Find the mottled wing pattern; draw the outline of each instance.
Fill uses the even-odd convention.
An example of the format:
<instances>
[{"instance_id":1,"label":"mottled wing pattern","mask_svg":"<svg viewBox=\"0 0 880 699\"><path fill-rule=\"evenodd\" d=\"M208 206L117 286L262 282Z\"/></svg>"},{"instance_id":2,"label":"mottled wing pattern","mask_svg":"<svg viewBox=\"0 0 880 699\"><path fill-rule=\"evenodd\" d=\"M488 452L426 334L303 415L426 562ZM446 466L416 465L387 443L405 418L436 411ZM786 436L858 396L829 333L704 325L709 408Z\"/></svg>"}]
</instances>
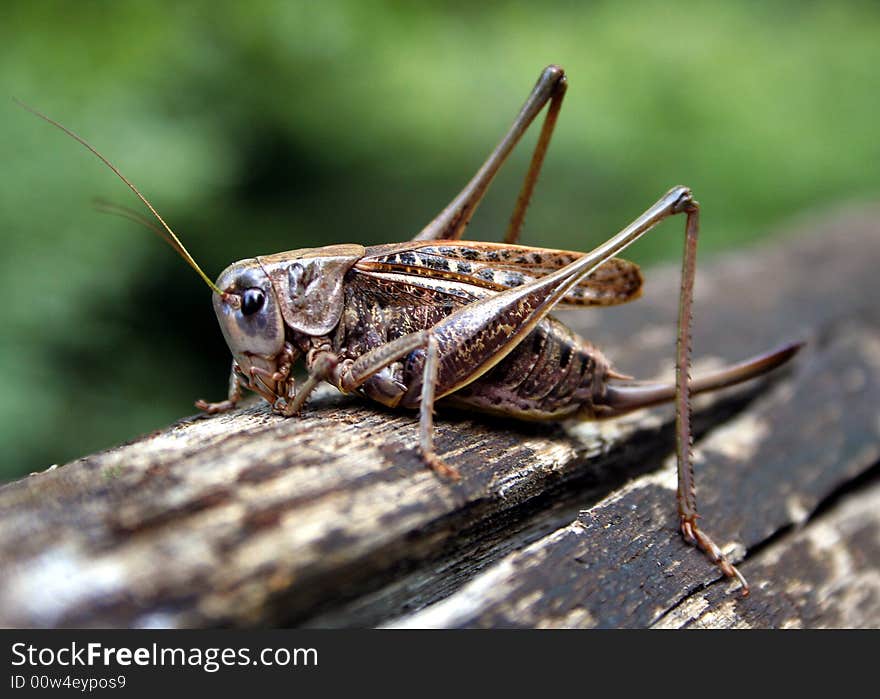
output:
<instances>
[{"instance_id":1,"label":"mottled wing pattern","mask_svg":"<svg viewBox=\"0 0 880 699\"><path fill-rule=\"evenodd\" d=\"M492 291L501 291L524 284L553 272L581 257L582 253L497 243L456 241L426 241L370 247L363 258L356 263L355 269L380 277L404 274L409 275L411 284L439 290L447 290L455 296L476 298ZM559 304L559 308L618 305L639 298L642 286L642 276L637 264L613 257L593 272L569 292Z\"/></svg>"}]
</instances>

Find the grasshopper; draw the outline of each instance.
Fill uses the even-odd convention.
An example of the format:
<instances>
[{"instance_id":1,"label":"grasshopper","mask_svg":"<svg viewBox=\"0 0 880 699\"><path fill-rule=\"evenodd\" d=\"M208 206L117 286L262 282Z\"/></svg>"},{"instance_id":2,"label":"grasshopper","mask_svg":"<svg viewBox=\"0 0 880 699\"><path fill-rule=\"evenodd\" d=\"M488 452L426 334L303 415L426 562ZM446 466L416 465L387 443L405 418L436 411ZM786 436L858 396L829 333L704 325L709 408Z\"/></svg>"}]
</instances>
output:
<instances>
[{"instance_id":1,"label":"grasshopper","mask_svg":"<svg viewBox=\"0 0 880 699\"><path fill-rule=\"evenodd\" d=\"M433 415L436 402L527 420L603 419L673 400L676 408L677 499L681 533L686 541L700 549L748 594L748 583L699 524L691 452L690 396L755 378L788 361L801 346L793 343L692 381L689 376L692 308L700 208L689 187L674 186L632 223L589 253L537 248L517 244L525 216L568 86L563 68L553 65L544 69L509 130L463 190L410 242L369 247L346 244L265 255L233 263L212 283L152 205L120 171L77 134L35 111L89 149L119 176L150 210L162 228L133 213L166 239L213 290L213 306L233 358L228 394L224 402L197 401L196 406L210 414L234 409L246 389L261 395L281 416L297 416L318 383L328 382L344 393L358 393L387 407L419 410L419 450L425 463L442 477L458 481L461 474L438 455L433 442ZM685 241L680 292L675 383L639 382L614 370L602 353L549 314L555 308L619 305L641 294L642 277L636 264L614 257L664 219L679 214L685 215ZM499 168L545 105L548 110L503 242L465 242L462 235ZM298 388L291 368L303 358L308 377Z\"/></svg>"}]
</instances>

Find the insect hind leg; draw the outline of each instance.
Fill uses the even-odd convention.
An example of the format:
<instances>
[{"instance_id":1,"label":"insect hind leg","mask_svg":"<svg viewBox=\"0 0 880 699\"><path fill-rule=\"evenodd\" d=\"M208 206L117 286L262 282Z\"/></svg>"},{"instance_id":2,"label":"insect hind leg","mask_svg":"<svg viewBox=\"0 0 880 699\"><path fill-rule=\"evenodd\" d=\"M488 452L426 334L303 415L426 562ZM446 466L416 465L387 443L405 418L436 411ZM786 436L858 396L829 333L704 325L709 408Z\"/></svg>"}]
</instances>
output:
<instances>
[{"instance_id":1,"label":"insect hind leg","mask_svg":"<svg viewBox=\"0 0 880 699\"><path fill-rule=\"evenodd\" d=\"M729 576L739 579L746 595L748 590L744 579L705 532L697 524L698 515L691 452L690 354L691 350L691 323L700 209L689 188L677 185L628 226L600 246L553 273L529 283L477 301L453 313L434 327L442 347L454 339L456 344L468 343L472 361L466 370L460 363L457 372L441 372L439 387L441 396L452 392L478 378L509 354L580 280L641 237L663 220L678 214L686 214L676 353L675 405L676 409L676 450L678 465L678 487L677 498L682 534L687 541L699 547ZM511 329L499 337L498 326Z\"/></svg>"},{"instance_id":2,"label":"insect hind leg","mask_svg":"<svg viewBox=\"0 0 880 699\"><path fill-rule=\"evenodd\" d=\"M700 206L688 192L674 204L673 212L686 214L685 239L680 288L678 328L676 348L676 387L675 396L676 418L676 447L678 478L677 498L681 532L684 539L704 552L721 570L726 576L736 578L741 584L743 597L748 595L749 587L745 578L729 560L708 534L701 529L697 523L698 516L692 457L691 406L690 398L691 390L690 368L693 292L696 269L696 251L699 232L699 220Z\"/></svg>"},{"instance_id":3,"label":"insect hind leg","mask_svg":"<svg viewBox=\"0 0 880 699\"><path fill-rule=\"evenodd\" d=\"M565 74L561 66L551 65L544 69L509 130L477 172L456 197L417 235L414 240L460 239L495 176L533 121L549 101L550 105L512 216L505 239L509 244L516 241L552 135L567 85Z\"/></svg>"}]
</instances>

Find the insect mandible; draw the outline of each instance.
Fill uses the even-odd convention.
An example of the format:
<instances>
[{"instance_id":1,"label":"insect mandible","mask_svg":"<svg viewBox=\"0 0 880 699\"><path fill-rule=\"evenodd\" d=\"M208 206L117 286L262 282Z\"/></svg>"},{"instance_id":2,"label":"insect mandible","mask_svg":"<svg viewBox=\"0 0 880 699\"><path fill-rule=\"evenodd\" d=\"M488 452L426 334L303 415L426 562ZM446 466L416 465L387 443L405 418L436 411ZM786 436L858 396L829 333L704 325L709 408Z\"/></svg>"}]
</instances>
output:
<instances>
[{"instance_id":1,"label":"insect mandible","mask_svg":"<svg viewBox=\"0 0 880 699\"><path fill-rule=\"evenodd\" d=\"M214 403L196 401L199 408L212 414L235 408L246 388L262 396L278 414L296 416L318 384L328 382L344 393L356 392L387 406L419 410L419 450L426 464L442 477L457 480L460 472L437 454L433 440L433 411L437 401L526 420L601 419L674 400L676 411L677 499L681 533L686 541L698 547L748 594L748 583L699 524L691 456L690 395L736 384L765 373L789 360L801 346L794 343L693 380L689 378L691 321L700 207L687 186L673 187L632 223L589 253L544 249L516 244L568 85L564 71L553 64L544 69L508 132L462 191L410 242L369 247L347 244L260 256L233 263L212 283L151 204L121 172L81 137L36 110L28 109L67 133L95 154L131 188L161 224L161 229L142 219L176 249L213 290L213 306L233 358L227 400ZM548 314L552 309L621 304L639 297L643 281L637 265L614 257L664 219L679 214L685 215L685 248L682 267L674 383L639 382L616 372L599 350ZM502 244L462 241L462 235L498 170L545 105L547 113ZM302 358L308 377L297 387L291 368Z\"/></svg>"}]
</instances>

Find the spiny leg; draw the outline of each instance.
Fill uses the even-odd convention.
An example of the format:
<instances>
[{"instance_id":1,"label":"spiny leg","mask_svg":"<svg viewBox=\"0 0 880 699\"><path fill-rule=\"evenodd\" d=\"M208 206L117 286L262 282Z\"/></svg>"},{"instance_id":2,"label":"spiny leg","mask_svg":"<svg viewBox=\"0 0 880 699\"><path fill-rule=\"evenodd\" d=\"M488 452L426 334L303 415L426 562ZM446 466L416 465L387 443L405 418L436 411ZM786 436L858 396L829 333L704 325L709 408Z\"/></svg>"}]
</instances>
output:
<instances>
[{"instance_id":1,"label":"spiny leg","mask_svg":"<svg viewBox=\"0 0 880 699\"><path fill-rule=\"evenodd\" d=\"M433 442L433 409L439 357L438 341L431 328L407 334L369 351L352 361L345 362L337 365L327 379L335 383L341 391L350 392L356 390L372 377L390 365L401 360L412 352L421 349L425 349L425 361L422 373L422 385L420 403L420 420L419 447L425 463L438 474L456 480L460 479L459 472L442 461L436 453Z\"/></svg>"},{"instance_id":2,"label":"spiny leg","mask_svg":"<svg viewBox=\"0 0 880 699\"><path fill-rule=\"evenodd\" d=\"M744 596L749 595L749 587L745 578L723 553L710 536L699 528L692 454L690 382L691 326L692 319L693 289L695 277L697 240L699 231L699 204L692 199L683 203L683 210L687 215L679 306L678 330L676 352L676 445L678 469L678 481L677 498L681 531L685 540L703 550L726 576L737 578L742 586Z\"/></svg>"},{"instance_id":3,"label":"spiny leg","mask_svg":"<svg viewBox=\"0 0 880 699\"><path fill-rule=\"evenodd\" d=\"M322 380L329 381L345 392L353 392L373 376L388 366L402 359L415 350L425 349L420 402L420 450L427 465L440 475L455 480L461 480L458 470L448 465L436 454L433 441L433 412L439 363L439 347L437 339L431 330L421 330L401 337L368 352L354 360L340 361L339 357L328 348L321 348L309 353L306 360L309 376L302 389L291 406L294 411L298 411L313 388Z\"/></svg>"},{"instance_id":4,"label":"spiny leg","mask_svg":"<svg viewBox=\"0 0 880 699\"><path fill-rule=\"evenodd\" d=\"M420 445L423 457L430 467L439 474L457 481L461 479L459 471L455 468L445 463L435 452L433 438L433 416L439 365L439 346L435 335L429 335L427 344L420 401Z\"/></svg>"},{"instance_id":5,"label":"spiny leg","mask_svg":"<svg viewBox=\"0 0 880 699\"><path fill-rule=\"evenodd\" d=\"M586 276L643 235L663 219L681 212L683 204L691 200L690 189L676 186L627 227L591 252L586 253L562 268L530 282L474 301L448 315L431 328L439 340L442 365L438 382L438 397L442 397L477 379L503 359L521 342L567 293ZM457 348L467 345L467 362L455 358Z\"/></svg>"},{"instance_id":6,"label":"spiny leg","mask_svg":"<svg viewBox=\"0 0 880 699\"><path fill-rule=\"evenodd\" d=\"M550 107L521 190L505 240L512 243L516 240L536 181L540 170L566 88L566 80L563 69L558 66L552 65L545 68L509 130L477 172L463 189L413 240L460 239L470 220L496 174L539 112L550 101Z\"/></svg>"},{"instance_id":7,"label":"spiny leg","mask_svg":"<svg viewBox=\"0 0 880 699\"><path fill-rule=\"evenodd\" d=\"M524 222L526 211L530 202L559 114L567 87L567 82L564 75L556 85L548 107L543 126L534 150L531 161L518 197L514 211L511 216L504 238L504 243L513 244L518 242L520 233Z\"/></svg>"},{"instance_id":8,"label":"spiny leg","mask_svg":"<svg viewBox=\"0 0 880 699\"><path fill-rule=\"evenodd\" d=\"M450 394L479 378L502 360L521 343L562 298L586 276L648 231L665 218L681 212L684 203L691 200L690 189L676 186L627 227L597 248L579 257L560 269L527 283L482 298L457 309L428 329L399 338L340 366L328 380L344 391L353 391L371 376L415 349L427 347L427 332L436 337L439 350L435 395L438 399ZM417 407L414 388L401 398L401 407Z\"/></svg>"},{"instance_id":9,"label":"spiny leg","mask_svg":"<svg viewBox=\"0 0 880 699\"><path fill-rule=\"evenodd\" d=\"M698 527L695 489L690 449L690 395L689 376L691 312L699 220L699 208L688 188L679 186L672 189L626 228L598 247L561 269L529 283L474 302L448 316L432 328L443 350L454 354L456 344L467 343L469 350L469 364L455 372L440 372L437 384L439 398L449 394L483 375L514 349L579 280L631 244L665 218L682 213L687 215L682 281L679 309L679 329L677 351L676 408L678 473L679 477L678 498L682 534L687 541L698 546L729 576L739 579L747 593L748 587L743 577L706 533ZM511 329L499 341L497 328L502 325Z\"/></svg>"}]
</instances>

